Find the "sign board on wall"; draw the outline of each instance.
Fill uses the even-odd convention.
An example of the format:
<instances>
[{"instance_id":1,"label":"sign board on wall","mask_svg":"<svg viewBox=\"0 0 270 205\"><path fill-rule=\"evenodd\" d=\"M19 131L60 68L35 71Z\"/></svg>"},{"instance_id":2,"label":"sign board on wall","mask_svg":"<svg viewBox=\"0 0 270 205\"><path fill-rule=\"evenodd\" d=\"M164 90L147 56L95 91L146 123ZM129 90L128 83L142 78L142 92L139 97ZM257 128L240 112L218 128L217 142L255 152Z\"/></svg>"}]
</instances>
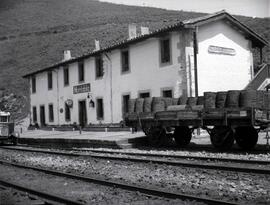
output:
<instances>
[{"instance_id":1,"label":"sign board on wall","mask_svg":"<svg viewBox=\"0 0 270 205\"><path fill-rule=\"evenodd\" d=\"M84 93L92 91L91 90L91 88L90 83L88 83L86 84L78 85L73 87L73 94Z\"/></svg>"},{"instance_id":2,"label":"sign board on wall","mask_svg":"<svg viewBox=\"0 0 270 205\"><path fill-rule=\"evenodd\" d=\"M208 52L210 53L219 54L225 55L229 55L233 56L237 54L236 53L235 49L231 48L222 47L210 45L208 48Z\"/></svg>"}]
</instances>

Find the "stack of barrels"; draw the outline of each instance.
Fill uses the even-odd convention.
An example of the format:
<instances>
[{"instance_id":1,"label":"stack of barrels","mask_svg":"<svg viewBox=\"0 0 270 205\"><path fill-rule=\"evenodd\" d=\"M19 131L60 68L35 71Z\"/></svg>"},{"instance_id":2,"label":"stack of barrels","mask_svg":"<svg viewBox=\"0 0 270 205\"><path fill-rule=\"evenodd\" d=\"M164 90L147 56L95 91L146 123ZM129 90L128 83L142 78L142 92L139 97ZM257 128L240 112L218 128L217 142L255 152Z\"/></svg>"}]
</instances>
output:
<instances>
[{"instance_id":1,"label":"stack of barrels","mask_svg":"<svg viewBox=\"0 0 270 205\"><path fill-rule=\"evenodd\" d=\"M231 91L213 92L204 92L204 96L194 97L167 98L163 97L155 97L143 98L131 99L128 106L129 108L129 113L155 112L167 110L168 107L183 108L187 108L196 109L196 107L203 107L207 109L224 108L241 108L250 107L262 109L270 109L270 93L265 91L249 90L229 90Z\"/></svg>"},{"instance_id":2,"label":"stack of barrels","mask_svg":"<svg viewBox=\"0 0 270 205\"><path fill-rule=\"evenodd\" d=\"M207 108L246 108L251 107L261 109L270 109L270 93L266 92L267 91L247 90L229 90L231 91L223 92L205 92L204 95L204 107Z\"/></svg>"}]
</instances>

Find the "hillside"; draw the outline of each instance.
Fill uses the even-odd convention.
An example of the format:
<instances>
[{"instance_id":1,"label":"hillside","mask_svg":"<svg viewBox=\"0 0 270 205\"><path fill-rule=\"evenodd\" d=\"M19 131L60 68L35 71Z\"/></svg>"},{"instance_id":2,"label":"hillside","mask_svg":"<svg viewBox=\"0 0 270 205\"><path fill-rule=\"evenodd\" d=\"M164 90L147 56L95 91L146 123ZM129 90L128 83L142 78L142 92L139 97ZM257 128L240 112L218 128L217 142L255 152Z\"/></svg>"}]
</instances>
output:
<instances>
[{"instance_id":1,"label":"hillside","mask_svg":"<svg viewBox=\"0 0 270 205\"><path fill-rule=\"evenodd\" d=\"M28 96L28 90L27 82L20 77L24 74L53 64L62 59L62 50L70 49L73 57L79 56L92 50L94 46L94 39L99 39L102 47L112 42L127 38L127 28L129 23L137 23L138 25L149 26L151 30L186 19L201 16L201 13L171 11L153 8L148 8L118 5L103 3L93 0L0 0L0 90L5 88L17 95ZM270 41L270 19L251 18L243 17L236 17L256 31L262 36ZM264 51L265 61L269 59L269 49Z\"/></svg>"}]
</instances>

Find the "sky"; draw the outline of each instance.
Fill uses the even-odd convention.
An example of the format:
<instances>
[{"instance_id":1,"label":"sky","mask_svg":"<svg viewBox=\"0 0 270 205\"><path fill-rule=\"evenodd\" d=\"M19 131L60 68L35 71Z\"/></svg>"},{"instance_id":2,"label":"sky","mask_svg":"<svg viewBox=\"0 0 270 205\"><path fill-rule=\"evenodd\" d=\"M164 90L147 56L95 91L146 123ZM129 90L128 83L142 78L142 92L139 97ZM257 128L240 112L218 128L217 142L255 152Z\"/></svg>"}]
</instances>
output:
<instances>
[{"instance_id":1,"label":"sky","mask_svg":"<svg viewBox=\"0 0 270 205\"><path fill-rule=\"evenodd\" d=\"M99 0L102 1L114 3L130 5L147 6L167 9L172 10L180 10L200 12L211 13L225 9L228 12L232 14L239 15L254 17L270 17L270 0Z\"/></svg>"}]
</instances>

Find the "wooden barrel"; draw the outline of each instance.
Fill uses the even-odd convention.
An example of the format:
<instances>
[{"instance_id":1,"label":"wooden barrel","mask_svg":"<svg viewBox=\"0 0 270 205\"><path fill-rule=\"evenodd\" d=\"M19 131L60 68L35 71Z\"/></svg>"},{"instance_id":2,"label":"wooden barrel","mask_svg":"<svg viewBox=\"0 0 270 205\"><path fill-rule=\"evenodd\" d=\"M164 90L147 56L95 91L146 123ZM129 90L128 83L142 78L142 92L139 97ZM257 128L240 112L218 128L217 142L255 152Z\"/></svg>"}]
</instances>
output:
<instances>
[{"instance_id":1,"label":"wooden barrel","mask_svg":"<svg viewBox=\"0 0 270 205\"><path fill-rule=\"evenodd\" d=\"M255 90L242 90L240 94L239 106L242 107L256 107L257 101L257 91Z\"/></svg>"},{"instance_id":2,"label":"wooden barrel","mask_svg":"<svg viewBox=\"0 0 270 205\"><path fill-rule=\"evenodd\" d=\"M195 106L197 103L197 97L188 97L187 101L187 105L191 106Z\"/></svg>"},{"instance_id":3,"label":"wooden barrel","mask_svg":"<svg viewBox=\"0 0 270 205\"><path fill-rule=\"evenodd\" d=\"M172 101L172 105L178 105L179 101L179 98L173 98Z\"/></svg>"},{"instance_id":4,"label":"wooden barrel","mask_svg":"<svg viewBox=\"0 0 270 205\"><path fill-rule=\"evenodd\" d=\"M179 99L179 103L178 101L179 105L186 105L187 103L187 98L183 96L182 95Z\"/></svg>"},{"instance_id":5,"label":"wooden barrel","mask_svg":"<svg viewBox=\"0 0 270 205\"><path fill-rule=\"evenodd\" d=\"M167 108L167 107L172 105L172 98L166 97L163 98L163 99L165 102L165 108Z\"/></svg>"},{"instance_id":6,"label":"wooden barrel","mask_svg":"<svg viewBox=\"0 0 270 205\"><path fill-rule=\"evenodd\" d=\"M238 90L232 90L228 91L226 99L226 107L229 108L237 108L239 107L239 103L240 91Z\"/></svg>"},{"instance_id":7,"label":"wooden barrel","mask_svg":"<svg viewBox=\"0 0 270 205\"><path fill-rule=\"evenodd\" d=\"M214 92L204 92L204 108L208 109L210 108L214 108L216 107L215 103L216 105L216 93Z\"/></svg>"},{"instance_id":8,"label":"wooden barrel","mask_svg":"<svg viewBox=\"0 0 270 205\"><path fill-rule=\"evenodd\" d=\"M153 98L149 97L144 99L143 112L152 112L152 99Z\"/></svg>"},{"instance_id":9,"label":"wooden barrel","mask_svg":"<svg viewBox=\"0 0 270 205\"><path fill-rule=\"evenodd\" d=\"M138 113L142 113L143 112L144 98L138 98L136 99L135 108L135 112Z\"/></svg>"},{"instance_id":10,"label":"wooden barrel","mask_svg":"<svg viewBox=\"0 0 270 205\"><path fill-rule=\"evenodd\" d=\"M199 96L197 99L197 105L204 105L204 96Z\"/></svg>"},{"instance_id":11,"label":"wooden barrel","mask_svg":"<svg viewBox=\"0 0 270 205\"><path fill-rule=\"evenodd\" d=\"M153 97L152 104L152 110L153 112L164 111L165 109L165 102L162 97Z\"/></svg>"},{"instance_id":12,"label":"wooden barrel","mask_svg":"<svg viewBox=\"0 0 270 205\"><path fill-rule=\"evenodd\" d=\"M128 102L128 113L134 113L135 111L135 107L136 99L130 99Z\"/></svg>"},{"instance_id":13,"label":"wooden barrel","mask_svg":"<svg viewBox=\"0 0 270 205\"><path fill-rule=\"evenodd\" d=\"M219 91L221 92L217 92L216 97L216 108L225 108L226 104L226 102L227 92L225 91Z\"/></svg>"}]
</instances>

